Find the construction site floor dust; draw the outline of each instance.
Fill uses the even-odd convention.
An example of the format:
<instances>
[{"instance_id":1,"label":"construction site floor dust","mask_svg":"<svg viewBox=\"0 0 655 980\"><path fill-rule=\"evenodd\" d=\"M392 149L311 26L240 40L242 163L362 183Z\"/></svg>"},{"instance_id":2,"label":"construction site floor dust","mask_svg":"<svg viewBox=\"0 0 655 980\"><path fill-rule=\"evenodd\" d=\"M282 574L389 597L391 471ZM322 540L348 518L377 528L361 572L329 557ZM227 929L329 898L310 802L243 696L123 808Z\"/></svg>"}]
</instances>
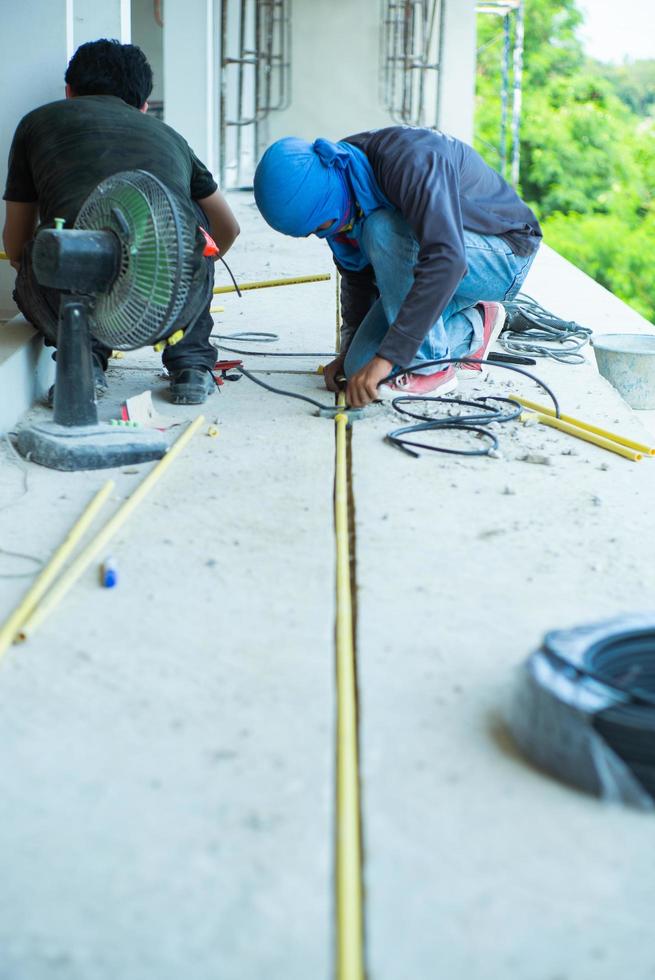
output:
<instances>
[{"instance_id":1,"label":"construction site floor dust","mask_svg":"<svg viewBox=\"0 0 655 980\"><path fill-rule=\"evenodd\" d=\"M264 392L245 378L226 385L201 408L169 404L158 355L142 350L111 362L101 418L115 417L124 398L152 388L157 410L183 423L203 411L208 422L111 545L120 585L107 591L90 570L28 643L10 648L0 665L0 977L14 980L328 980L334 964L334 425L301 403ZM357 640L367 965L370 980L457 978L469 980L645 980L655 976L651 912L655 898L651 850L654 817L599 803L533 770L514 750L503 721L516 667L539 642L545 630L654 607L655 459L634 463L540 426L500 427L501 458L408 457L383 442L384 434L404 421L386 404L352 426L352 490L355 512ZM27 482L5 443L0 471L0 547L47 558L108 475L117 481L112 508L132 491L149 466L67 475L27 464ZM217 297L216 332L273 331L281 336L270 350L330 352L335 344L335 278L326 282ZM546 248L524 287L548 308L602 332L646 330L645 321ZM247 194L232 198L243 232L228 261L242 281L334 271L327 247L319 241L282 238L266 229ZM541 361L535 370L558 394L564 411L638 438L652 438L647 426L598 375L590 362L577 368ZM244 364L283 387L332 402L315 370L322 358L252 358ZM497 370L483 389L545 401L534 384ZM0 615L9 614L29 580L3 579ZM2 574L16 566L0 552Z\"/></svg>"}]
</instances>

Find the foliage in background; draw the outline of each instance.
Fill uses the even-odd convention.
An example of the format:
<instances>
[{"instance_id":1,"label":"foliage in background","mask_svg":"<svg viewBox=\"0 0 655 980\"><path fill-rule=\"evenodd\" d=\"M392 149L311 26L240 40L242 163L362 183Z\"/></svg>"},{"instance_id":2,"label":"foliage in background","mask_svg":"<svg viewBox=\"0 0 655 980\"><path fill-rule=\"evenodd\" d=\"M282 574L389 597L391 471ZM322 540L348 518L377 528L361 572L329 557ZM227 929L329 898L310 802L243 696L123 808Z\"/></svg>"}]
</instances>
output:
<instances>
[{"instance_id":1,"label":"foliage in background","mask_svg":"<svg viewBox=\"0 0 655 980\"><path fill-rule=\"evenodd\" d=\"M547 243L654 322L655 298L653 263L655 256L655 61L643 61L617 66L587 60L577 34L583 19L575 0L526 0L520 191L541 220ZM499 168L502 20L495 15L479 15L476 123L476 146L490 165Z\"/></svg>"}]
</instances>

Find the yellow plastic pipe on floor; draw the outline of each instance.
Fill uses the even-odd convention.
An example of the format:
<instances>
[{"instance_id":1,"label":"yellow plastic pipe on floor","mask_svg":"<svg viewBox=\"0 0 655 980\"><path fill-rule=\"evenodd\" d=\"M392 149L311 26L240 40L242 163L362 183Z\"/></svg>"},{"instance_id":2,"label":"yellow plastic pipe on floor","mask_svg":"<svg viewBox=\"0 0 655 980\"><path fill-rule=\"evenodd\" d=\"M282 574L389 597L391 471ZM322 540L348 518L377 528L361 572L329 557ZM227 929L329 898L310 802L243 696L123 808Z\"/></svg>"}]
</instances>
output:
<instances>
[{"instance_id":1,"label":"yellow plastic pipe on floor","mask_svg":"<svg viewBox=\"0 0 655 980\"><path fill-rule=\"evenodd\" d=\"M153 488L204 422L204 416L200 415L191 423L131 495L91 541L72 562L40 604L23 623L18 635L19 639L24 640L28 639L98 555L114 535L128 519L139 504Z\"/></svg>"},{"instance_id":2,"label":"yellow plastic pipe on floor","mask_svg":"<svg viewBox=\"0 0 655 980\"><path fill-rule=\"evenodd\" d=\"M647 455L655 455L655 448L649 446L603 429L597 426L564 414L560 413L561 420L577 427L593 433L608 440ZM511 395L512 400L517 401L523 406L545 415L556 417L554 409L538 404L519 396Z\"/></svg>"},{"instance_id":3,"label":"yellow plastic pipe on floor","mask_svg":"<svg viewBox=\"0 0 655 980\"><path fill-rule=\"evenodd\" d=\"M545 425L619 455L633 461L639 461L643 459L643 454L635 451L609 439L603 437L558 418L537 412L533 414L525 413L521 415L521 421L527 421L532 418L536 418L539 423Z\"/></svg>"},{"instance_id":4,"label":"yellow plastic pipe on floor","mask_svg":"<svg viewBox=\"0 0 655 980\"><path fill-rule=\"evenodd\" d=\"M12 643L22 627L34 610L61 568L96 516L116 485L110 479L95 495L40 573L20 603L7 619L0 629L0 657Z\"/></svg>"},{"instance_id":5,"label":"yellow plastic pipe on floor","mask_svg":"<svg viewBox=\"0 0 655 980\"><path fill-rule=\"evenodd\" d=\"M337 757L336 848L337 980L364 980L362 862L357 715L356 675L353 623L353 603L351 590L347 469L347 415L339 413L335 417L336 456L335 465L336 609ZM340 395L338 404L344 404L344 397Z\"/></svg>"},{"instance_id":6,"label":"yellow plastic pipe on floor","mask_svg":"<svg viewBox=\"0 0 655 980\"><path fill-rule=\"evenodd\" d=\"M239 285L239 291L245 291L266 288L270 288L290 285L326 281L330 280L331 274L322 274L320 275L305 276L261 281L256 281ZM236 287L233 285L214 287L213 294L219 294L236 292Z\"/></svg>"}]
</instances>

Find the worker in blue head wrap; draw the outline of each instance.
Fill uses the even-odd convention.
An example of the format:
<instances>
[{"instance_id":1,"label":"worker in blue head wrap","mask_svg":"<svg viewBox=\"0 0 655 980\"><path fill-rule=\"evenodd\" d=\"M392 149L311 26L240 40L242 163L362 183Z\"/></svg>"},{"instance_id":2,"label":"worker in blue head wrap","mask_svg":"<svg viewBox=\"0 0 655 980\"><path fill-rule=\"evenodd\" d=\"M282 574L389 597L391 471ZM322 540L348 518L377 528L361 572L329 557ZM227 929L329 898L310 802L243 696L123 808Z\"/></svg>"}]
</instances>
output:
<instances>
[{"instance_id":1,"label":"worker in blue head wrap","mask_svg":"<svg viewBox=\"0 0 655 980\"><path fill-rule=\"evenodd\" d=\"M327 240L339 264L346 268L355 270L365 268L369 263L358 244L356 231L344 242L343 231L353 231L362 219L378 208L393 208L377 184L370 163L362 151L345 141L335 143L319 138L313 144L291 137L276 141L264 154L257 168L254 183L255 200L260 211L269 225L278 231L296 237L305 237L313 233Z\"/></svg>"},{"instance_id":2,"label":"worker in blue head wrap","mask_svg":"<svg viewBox=\"0 0 655 980\"><path fill-rule=\"evenodd\" d=\"M335 143L320 138L311 143L291 136L274 142L259 160L254 179L255 201L266 222L279 232L301 238L313 234L327 240L342 279L342 309L341 352L325 370L326 387L336 391L338 375L346 374L348 404L359 407L379 397L378 386L395 394L446 394L459 382L453 364L434 363L453 358L471 357L473 364L460 366L460 379L478 380L484 374L483 359L505 321L501 299L509 299L519 291L542 237L535 216L500 175L493 171L470 146L434 130L396 126L353 136Z\"/></svg>"}]
</instances>

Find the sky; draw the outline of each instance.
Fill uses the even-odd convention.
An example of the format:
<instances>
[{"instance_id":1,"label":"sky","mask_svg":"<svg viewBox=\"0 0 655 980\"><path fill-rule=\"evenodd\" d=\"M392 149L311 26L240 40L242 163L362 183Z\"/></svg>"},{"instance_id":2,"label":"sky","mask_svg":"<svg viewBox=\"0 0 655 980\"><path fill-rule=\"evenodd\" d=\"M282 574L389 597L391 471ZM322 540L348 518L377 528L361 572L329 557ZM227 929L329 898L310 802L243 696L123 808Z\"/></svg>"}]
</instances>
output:
<instances>
[{"instance_id":1,"label":"sky","mask_svg":"<svg viewBox=\"0 0 655 980\"><path fill-rule=\"evenodd\" d=\"M585 23L580 32L587 54L604 61L621 62L625 59L655 58L655 3L651 0L579 0L578 6L585 15Z\"/></svg>"}]
</instances>

